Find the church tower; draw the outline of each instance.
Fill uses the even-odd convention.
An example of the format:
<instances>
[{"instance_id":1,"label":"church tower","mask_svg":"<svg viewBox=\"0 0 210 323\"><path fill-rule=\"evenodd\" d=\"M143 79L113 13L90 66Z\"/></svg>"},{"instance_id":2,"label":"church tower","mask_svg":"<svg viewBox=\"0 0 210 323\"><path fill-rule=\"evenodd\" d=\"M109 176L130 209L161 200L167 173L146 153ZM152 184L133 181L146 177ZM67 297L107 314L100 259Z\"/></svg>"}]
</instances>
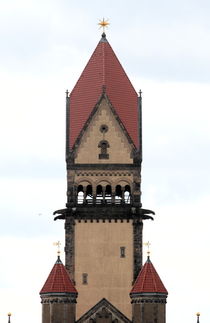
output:
<instances>
[{"instance_id":1,"label":"church tower","mask_svg":"<svg viewBox=\"0 0 210 323\"><path fill-rule=\"evenodd\" d=\"M79 318L97 303L104 299L118 309L122 314L131 319L132 315L132 307L129 294L142 266L142 232L144 219L151 219L154 212L142 208L141 199L142 128L141 112L142 104L141 92L138 96L108 41L104 32L101 39L73 89L70 93L66 92L66 154L67 176L67 201L66 208L54 212L55 219L65 219L65 266L78 292L77 309L77 319Z\"/></svg>"}]
</instances>

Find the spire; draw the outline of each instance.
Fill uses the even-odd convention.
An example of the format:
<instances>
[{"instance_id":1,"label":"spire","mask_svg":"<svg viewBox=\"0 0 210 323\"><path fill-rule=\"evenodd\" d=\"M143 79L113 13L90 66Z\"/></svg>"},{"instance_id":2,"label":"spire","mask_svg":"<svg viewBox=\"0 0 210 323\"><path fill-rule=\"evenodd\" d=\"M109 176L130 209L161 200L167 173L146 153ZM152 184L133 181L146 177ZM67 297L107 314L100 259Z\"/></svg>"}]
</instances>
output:
<instances>
[{"instance_id":1,"label":"spire","mask_svg":"<svg viewBox=\"0 0 210 323\"><path fill-rule=\"evenodd\" d=\"M74 286L70 278L68 273L61 260L59 254L57 260L50 273L45 283L40 292L40 294L69 293L77 294L77 291Z\"/></svg>"},{"instance_id":2,"label":"spire","mask_svg":"<svg viewBox=\"0 0 210 323\"><path fill-rule=\"evenodd\" d=\"M130 294L139 294L152 293L163 294L167 295L168 293L160 278L153 265L150 259L150 256L148 255L146 263L145 263L140 272L135 282Z\"/></svg>"},{"instance_id":3,"label":"spire","mask_svg":"<svg viewBox=\"0 0 210 323\"><path fill-rule=\"evenodd\" d=\"M106 34L103 32L102 37L81 75L71 93L70 94L70 115L69 124L70 134L68 134L69 138L69 148L72 149L80 133L94 108L103 94L103 88L105 85L106 93L115 111L136 147L139 148L138 119L139 121L138 104L138 96L113 50L106 38Z\"/></svg>"}]
</instances>

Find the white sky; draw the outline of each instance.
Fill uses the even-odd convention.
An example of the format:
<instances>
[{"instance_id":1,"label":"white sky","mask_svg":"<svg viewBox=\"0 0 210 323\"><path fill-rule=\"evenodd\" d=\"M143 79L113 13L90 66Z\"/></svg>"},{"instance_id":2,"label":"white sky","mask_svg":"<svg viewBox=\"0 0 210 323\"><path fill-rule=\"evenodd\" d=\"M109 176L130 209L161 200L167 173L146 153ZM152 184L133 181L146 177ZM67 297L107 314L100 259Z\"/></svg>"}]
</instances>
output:
<instances>
[{"instance_id":1,"label":"white sky","mask_svg":"<svg viewBox=\"0 0 210 323\"><path fill-rule=\"evenodd\" d=\"M200 323L210 323L209 301L210 279L210 248L209 221L210 179L209 171L210 157L210 111L210 3L206 0L163 1L145 0L116 1L26 0L0 1L0 139L1 158L0 163L0 214L1 218L0 235L1 256L0 277L0 322L7 322L7 312L13 312L11 323L41 323L41 309L39 292L56 259L53 242L64 238L63 221L54 222L52 214L54 210L64 207L66 202L66 189L64 152L65 148L65 89L71 90L100 39L101 32L96 25L99 19L109 17L111 24L107 32L107 38L125 69L136 90L143 89L143 145L144 157L142 175L142 206L156 211L155 221L146 221L144 228L144 241L150 240L152 244L151 259L169 292L167 308L167 323L187 322L196 322L195 312L201 311Z\"/></svg>"}]
</instances>

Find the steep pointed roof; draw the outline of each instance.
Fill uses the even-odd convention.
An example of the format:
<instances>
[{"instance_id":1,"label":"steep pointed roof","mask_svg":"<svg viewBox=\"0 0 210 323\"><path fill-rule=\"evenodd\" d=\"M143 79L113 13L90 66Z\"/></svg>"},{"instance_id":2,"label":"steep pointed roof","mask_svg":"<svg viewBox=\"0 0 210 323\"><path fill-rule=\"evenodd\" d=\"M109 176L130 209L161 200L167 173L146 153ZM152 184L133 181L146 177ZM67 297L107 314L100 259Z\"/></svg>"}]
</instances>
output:
<instances>
[{"instance_id":1,"label":"steep pointed roof","mask_svg":"<svg viewBox=\"0 0 210 323\"><path fill-rule=\"evenodd\" d=\"M135 282L130 294L133 294L138 293L136 294L144 293L142 294L149 293L158 293L165 294L167 295L168 293L159 276L150 260L149 256L146 262L142 268Z\"/></svg>"},{"instance_id":2,"label":"steep pointed roof","mask_svg":"<svg viewBox=\"0 0 210 323\"><path fill-rule=\"evenodd\" d=\"M61 261L59 255L58 258L49 275L45 283L40 292L40 294L61 293L72 293L77 294L77 291L74 286L72 282L66 269Z\"/></svg>"},{"instance_id":3,"label":"steep pointed roof","mask_svg":"<svg viewBox=\"0 0 210 323\"><path fill-rule=\"evenodd\" d=\"M103 34L101 39L81 75L75 86L70 94L70 135L69 140L71 149L84 125L101 96L101 94L105 91L110 101L137 149L139 146L138 121L138 96L113 50L107 40L105 34Z\"/></svg>"}]
</instances>

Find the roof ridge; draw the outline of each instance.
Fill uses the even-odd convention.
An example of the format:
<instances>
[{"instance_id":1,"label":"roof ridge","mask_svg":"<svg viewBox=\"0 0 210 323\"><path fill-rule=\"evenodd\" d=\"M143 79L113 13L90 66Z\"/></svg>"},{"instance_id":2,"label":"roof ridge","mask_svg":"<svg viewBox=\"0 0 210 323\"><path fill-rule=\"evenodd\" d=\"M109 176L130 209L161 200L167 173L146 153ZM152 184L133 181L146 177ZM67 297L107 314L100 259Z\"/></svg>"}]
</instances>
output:
<instances>
[{"instance_id":1,"label":"roof ridge","mask_svg":"<svg viewBox=\"0 0 210 323\"><path fill-rule=\"evenodd\" d=\"M143 277L142 282L142 287L144 290L144 286L146 281L146 275L147 271L146 273L146 267L144 271L144 266L143 266L139 274L140 277L141 273L142 270L142 273ZM147 266L147 263L146 264Z\"/></svg>"},{"instance_id":2,"label":"roof ridge","mask_svg":"<svg viewBox=\"0 0 210 323\"><path fill-rule=\"evenodd\" d=\"M65 282L64 271L61 270L61 274L63 286L65 286ZM68 275L69 276L69 273L67 271ZM71 277L69 277L69 278L70 278Z\"/></svg>"},{"instance_id":3,"label":"roof ridge","mask_svg":"<svg viewBox=\"0 0 210 323\"><path fill-rule=\"evenodd\" d=\"M106 77L105 72L105 44L103 41L102 46L102 66L103 64L102 69L102 83L103 83L102 85L104 88L105 84L105 75Z\"/></svg>"},{"instance_id":4,"label":"roof ridge","mask_svg":"<svg viewBox=\"0 0 210 323\"><path fill-rule=\"evenodd\" d=\"M54 285L54 283L56 275L56 266L59 265L55 263L52 270L52 279L53 277L51 284L51 289L53 289Z\"/></svg>"},{"instance_id":5,"label":"roof ridge","mask_svg":"<svg viewBox=\"0 0 210 323\"><path fill-rule=\"evenodd\" d=\"M157 283L155 277L158 275L158 278L159 276L156 271L155 270L153 266L150 267L152 268L150 268L153 281L155 288L156 292L158 290L157 285Z\"/></svg>"}]
</instances>

